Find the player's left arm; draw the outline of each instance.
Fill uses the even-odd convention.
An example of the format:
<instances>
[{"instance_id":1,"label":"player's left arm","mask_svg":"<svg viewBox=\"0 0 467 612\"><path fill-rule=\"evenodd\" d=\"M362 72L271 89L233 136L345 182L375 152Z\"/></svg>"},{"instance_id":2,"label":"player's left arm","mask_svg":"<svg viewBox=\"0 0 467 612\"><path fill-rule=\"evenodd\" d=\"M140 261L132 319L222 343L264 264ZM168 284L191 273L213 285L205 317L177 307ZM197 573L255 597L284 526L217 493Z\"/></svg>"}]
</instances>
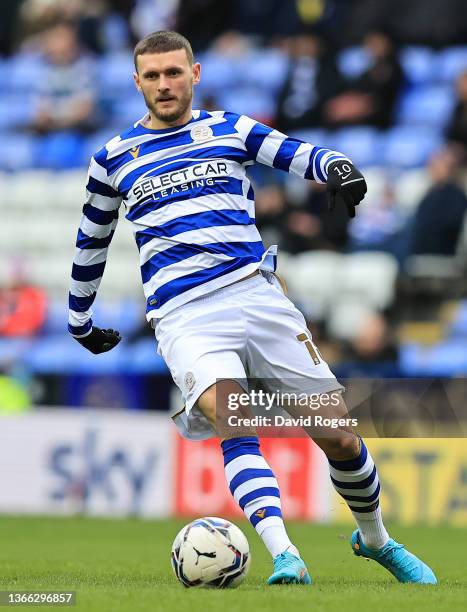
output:
<instances>
[{"instance_id":1,"label":"player's left arm","mask_svg":"<svg viewBox=\"0 0 467 612\"><path fill-rule=\"evenodd\" d=\"M303 178L327 185L328 202L330 210L334 209L336 205L346 205L350 217L355 217L355 208L363 199L367 190L366 180L356 166L342 153L290 137L270 127L255 121L247 116L231 114L230 119L239 133L252 160L279 169L295 174Z\"/></svg>"}]
</instances>

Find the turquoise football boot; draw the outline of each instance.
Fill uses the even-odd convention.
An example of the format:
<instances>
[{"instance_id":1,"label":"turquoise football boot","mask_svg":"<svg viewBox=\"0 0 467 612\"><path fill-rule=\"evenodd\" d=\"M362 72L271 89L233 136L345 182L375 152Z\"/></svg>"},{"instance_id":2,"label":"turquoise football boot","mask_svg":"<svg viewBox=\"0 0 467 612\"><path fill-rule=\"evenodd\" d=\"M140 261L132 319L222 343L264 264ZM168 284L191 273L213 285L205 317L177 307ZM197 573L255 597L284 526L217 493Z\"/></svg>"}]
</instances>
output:
<instances>
[{"instance_id":1,"label":"turquoise football boot","mask_svg":"<svg viewBox=\"0 0 467 612\"><path fill-rule=\"evenodd\" d=\"M286 551L275 557L273 561L274 565L274 573L269 577L268 582L269 585L278 584L305 584L310 585L312 581L307 569L302 559Z\"/></svg>"},{"instance_id":2,"label":"turquoise football boot","mask_svg":"<svg viewBox=\"0 0 467 612\"><path fill-rule=\"evenodd\" d=\"M404 546L391 539L387 542L383 548L377 550L366 547L363 543L360 536L359 530L355 530L352 535L351 540L351 545L355 555L375 560L393 574L398 581L402 583L437 584L437 580L432 570L424 563L413 554L407 551Z\"/></svg>"}]
</instances>

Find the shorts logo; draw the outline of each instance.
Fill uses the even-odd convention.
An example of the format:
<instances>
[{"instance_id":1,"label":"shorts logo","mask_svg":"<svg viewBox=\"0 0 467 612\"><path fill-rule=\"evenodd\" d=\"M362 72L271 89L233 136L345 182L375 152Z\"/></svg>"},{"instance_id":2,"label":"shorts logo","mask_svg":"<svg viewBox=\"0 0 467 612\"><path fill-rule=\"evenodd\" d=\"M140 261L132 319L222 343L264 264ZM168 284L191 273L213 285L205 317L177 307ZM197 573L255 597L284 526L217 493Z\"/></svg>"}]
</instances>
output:
<instances>
[{"instance_id":1,"label":"shorts logo","mask_svg":"<svg viewBox=\"0 0 467 612\"><path fill-rule=\"evenodd\" d=\"M213 137L213 130L209 126L203 125L197 125L190 130L190 135L194 142L201 142L209 139Z\"/></svg>"},{"instance_id":2,"label":"shorts logo","mask_svg":"<svg viewBox=\"0 0 467 612\"><path fill-rule=\"evenodd\" d=\"M266 511L266 507L255 512L254 514L261 519L263 519L265 517Z\"/></svg>"},{"instance_id":3,"label":"shorts logo","mask_svg":"<svg viewBox=\"0 0 467 612\"><path fill-rule=\"evenodd\" d=\"M194 386L196 381L195 380L194 374L191 372L187 372L185 375L184 380L184 384L187 391L191 391L192 390Z\"/></svg>"}]
</instances>

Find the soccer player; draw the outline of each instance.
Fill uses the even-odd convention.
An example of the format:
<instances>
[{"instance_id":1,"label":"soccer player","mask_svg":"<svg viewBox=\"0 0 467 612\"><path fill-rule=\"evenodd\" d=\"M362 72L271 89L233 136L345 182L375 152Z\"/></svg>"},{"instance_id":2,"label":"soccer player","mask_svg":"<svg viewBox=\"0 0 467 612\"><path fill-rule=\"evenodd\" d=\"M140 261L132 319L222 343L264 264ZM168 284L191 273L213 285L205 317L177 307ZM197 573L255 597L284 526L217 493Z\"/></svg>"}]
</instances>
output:
<instances>
[{"instance_id":1,"label":"soccer player","mask_svg":"<svg viewBox=\"0 0 467 612\"><path fill-rule=\"evenodd\" d=\"M93 325L91 306L95 298L122 202L127 220L131 221L140 255L142 281L147 302L147 318L154 329L159 349L182 393L186 406L175 420L184 435L195 439L220 434L227 482L234 497L272 555L274 568L268 583L312 583L307 568L284 528L278 482L262 455L256 431L249 427L239 431L225 427L229 393L243 393L242 381L252 376L274 381L281 391L315 394L338 393L337 415L347 414L339 384L313 344L303 316L287 298L274 275L276 247L264 248L254 221L254 193L245 172L246 166L257 162L326 184L331 207L346 207L351 217L366 191L365 179L349 159L341 153L294 139L235 112L192 110L193 86L200 81L200 64L194 62L190 43L176 32L156 32L139 41L134 51L136 87L143 96L149 112L126 131L111 140L91 158L83 216L78 233L69 300L69 331L80 344L95 354L110 350L121 340L118 332ZM314 440L327 455L332 482L349 506L358 526L350 541L355 554L378 561L401 582L436 583L432 569L389 537L381 518L379 477L369 452L361 438L345 427Z\"/></svg>"}]
</instances>

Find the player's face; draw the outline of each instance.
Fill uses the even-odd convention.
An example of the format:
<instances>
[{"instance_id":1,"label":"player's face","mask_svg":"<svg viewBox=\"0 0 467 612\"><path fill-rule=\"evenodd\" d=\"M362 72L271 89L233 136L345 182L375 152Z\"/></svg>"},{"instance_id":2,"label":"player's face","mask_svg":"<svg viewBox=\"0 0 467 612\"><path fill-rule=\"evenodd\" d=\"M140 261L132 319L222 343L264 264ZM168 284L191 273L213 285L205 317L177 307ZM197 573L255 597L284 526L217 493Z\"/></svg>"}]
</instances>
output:
<instances>
[{"instance_id":1,"label":"player's face","mask_svg":"<svg viewBox=\"0 0 467 612\"><path fill-rule=\"evenodd\" d=\"M184 49L162 53L150 53L139 55L137 59L137 72L134 77L137 88L143 95L147 106L153 116L162 123L173 124L183 120L188 121L190 117L186 118L191 111L193 92L193 85L199 82L200 74L200 67L198 63L191 65Z\"/></svg>"}]
</instances>

